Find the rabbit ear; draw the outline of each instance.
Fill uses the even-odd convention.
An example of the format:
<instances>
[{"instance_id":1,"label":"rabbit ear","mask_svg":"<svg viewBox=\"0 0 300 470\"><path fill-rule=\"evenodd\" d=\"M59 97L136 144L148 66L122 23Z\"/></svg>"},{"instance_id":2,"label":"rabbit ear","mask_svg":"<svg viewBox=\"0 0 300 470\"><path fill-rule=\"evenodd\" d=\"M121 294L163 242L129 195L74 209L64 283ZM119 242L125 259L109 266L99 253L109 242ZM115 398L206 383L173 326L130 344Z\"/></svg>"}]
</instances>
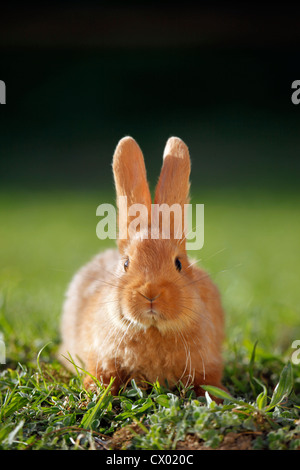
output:
<instances>
[{"instance_id":1,"label":"rabbit ear","mask_svg":"<svg viewBox=\"0 0 300 470\"><path fill-rule=\"evenodd\" d=\"M151 214L151 197L147 179L143 155L139 146L135 140L131 137L127 136L120 140L116 148L113 158L113 170L117 197L117 201L119 208L119 217L124 209L120 207L119 203L121 199L120 196L127 196L127 209L134 204L141 204L147 209L148 219L146 222L148 227ZM129 237L128 234L128 226L132 220L132 217L125 217L125 226L119 227L119 232L122 228L123 240L119 240L119 244L120 252L127 243ZM127 236L124 236L124 228Z\"/></svg>"},{"instance_id":2,"label":"rabbit ear","mask_svg":"<svg viewBox=\"0 0 300 470\"><path fill-rule=\"evenodd\" d=\"M166 144L163 156L163 164L159 180L156 187L154 204L167 204L170 208L173 204L180 205L182 217L181 222L181 237L184 241L184 204L189 204L189 194L190 182L189 180L191 165L188 147L186 145L182 140L176 137L170 137ZM171 221L171 234L177 238L176 234L178 227L176 229L176 219L173 217L174 222Z\"/></svg>"}]
</instances>

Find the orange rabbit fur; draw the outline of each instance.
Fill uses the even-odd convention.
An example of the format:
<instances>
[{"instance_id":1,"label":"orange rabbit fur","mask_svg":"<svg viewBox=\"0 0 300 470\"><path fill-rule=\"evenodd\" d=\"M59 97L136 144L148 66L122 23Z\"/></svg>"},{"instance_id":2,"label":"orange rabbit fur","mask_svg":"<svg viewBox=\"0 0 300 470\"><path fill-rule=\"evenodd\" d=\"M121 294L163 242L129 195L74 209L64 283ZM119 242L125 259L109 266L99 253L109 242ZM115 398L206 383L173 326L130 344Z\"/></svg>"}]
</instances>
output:
<instances>
[{"instance_id":1,"label":"orange rabbit fur","mask_svg":"<svg viewBox=\"0 0 300 470\"><path fill-rule=\"evenodd\" d=\"M173 387L181 381L185 385L193 384L197 395L203 395L202 385L212 385L223 388L221 381L223 368L221 350L223 338L223 313L218 290L207 274L188 259L186 251L185 236L178 240L171 231L170 239L159 238L155 239L138 236L118 240L118 250L110 249L98 255L77 273L71 283L66 296L61 326L62 342L60 350L62 360L67 367L74 369L71 363L63 358L69 354L79 365L83 364L87 371L107 385L111 377L115 377L113 388L114 394L133 377L138 383L159 381L163 385ZM144 204L151 211L151 197L147 181L143 155L137 143L130 137L125 137L118 144L113 159L113 169L117 197L126 195L128 207L135 203ZM156 189L154 203L159 204L187 204L189 200L189 190L190 160L188 148L179 138L171 137L166 145L161 173ZM84 385L92 385L93 381L88 375ZM148 230L152 229L148 220Z\"/></svg>"}]
</instances>

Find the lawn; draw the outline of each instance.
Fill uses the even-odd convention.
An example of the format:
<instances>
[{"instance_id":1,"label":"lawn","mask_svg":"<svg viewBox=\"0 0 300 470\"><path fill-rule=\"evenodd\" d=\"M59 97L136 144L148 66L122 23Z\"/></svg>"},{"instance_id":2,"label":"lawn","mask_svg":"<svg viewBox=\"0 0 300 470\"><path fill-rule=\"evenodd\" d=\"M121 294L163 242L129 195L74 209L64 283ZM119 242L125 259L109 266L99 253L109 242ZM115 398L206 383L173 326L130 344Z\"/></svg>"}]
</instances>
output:
<instances>
[{"instance_id":1,"label":"lawn","mask_svg":"<svg viewBox=\"0 0 300 470\"><path fill-rule=\"evenodd\" d=\"M300 223L299 210L300 196L286 191L262 191L239 188L235 190L205 190L193 195L192 202L205 203L205 243L202 251L190 253L209 272L221 290L226 316L226 338L224 346L224 383L230 392L221 406L211 402L209 391L205 398L197 398L192 389L165 390L158 382L147 393L136 386L135 382L116 398L100 386L97 393L84 390L81 375L72 376L63 369L55 357L59 340L59 322L64 292L74 272L96 253L114 245L113 241L103 242L96 238L96 208L101 202L114 202L114 193L62 191L2 191L0 195L0 329L6 350L6 364L0 365L0 449L182 449L219 448L296 449L300 446L300 366L292 362L293 341L300 339L299 283L300 275Z\"/></svg>"}]
</instances>

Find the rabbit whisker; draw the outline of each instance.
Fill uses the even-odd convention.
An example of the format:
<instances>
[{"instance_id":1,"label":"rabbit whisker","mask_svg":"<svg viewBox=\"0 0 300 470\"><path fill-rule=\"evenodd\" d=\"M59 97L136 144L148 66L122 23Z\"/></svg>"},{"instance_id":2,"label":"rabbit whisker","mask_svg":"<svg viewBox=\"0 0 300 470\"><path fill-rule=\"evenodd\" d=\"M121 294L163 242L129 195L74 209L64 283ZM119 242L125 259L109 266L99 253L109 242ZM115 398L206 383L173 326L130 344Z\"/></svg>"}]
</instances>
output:
<instances>
[{"instance_id":1,"label":"rabbit whisker","mask_svg":"<svg viewBox=\"0 0 300 470\"><path fill-rule=\"evenodd\" d=\"M196 260L195 260L191 263L188 265L186 269L188 269L192 266L196 264L203 259L200 258Z\"/></svg>"},{"instance_id":2,"label":"rabbit whisker","mask_svg":"<svg viewBox=\"0 0 300 470\"><path fill-rule=\"evenodd\" d=\"M185 366L183 371L179 379L178 380L179 383L181 380L184 376L187 369L188 357L186 341L185 341L183 336L181 332L182 331L178 331L178 332L180 336L181 341L184 347L186 359L185 362Z\"/></svg>"},{"instance_id":3,"label":"rabbit whisker","mask_svg":"<svg viewBox=\"0 0 300 470\"><path fill-rule=\"evenodd\" d=\"M104 302L98 303L97 301L97 306L100 305L105 305L109 303L119 302L119 299L115 299L113 300L109 300Z\"/></svg>"},{"instance_id":4,"label":"rabbit whisker","mask_svg":"<svg viewBox=\"0 0 300 470\"><path fill-rule=\"evenodd\" d=\"M190 282L186 284L185 283L185 288L186 287L194 283L202 281L204 279L209 278L212 274L214 275L229 271L230 270L234 268L237 268L243 266L241 265L243 264L239 263L235 265L224 269L222 270L216 271L212 273L207 273L202 276L201 277Z\"/></svg>"},{"instance_id":5,"label":"rabbit whisker","mask_svg":"<svg viewBox=\"0 0 300 470\"><path fill-rule=\"evenodd\" d=\"M102 283L118 289L121 289L126 290L125 287L121 286L118 282L118 284L114 284L98 277L89 275L85 273L81 273L81 274L84 278L89 279L93 281L100 282ZM58 270L56 271L68 272L67 270L52 268L53 269ZM114 276L118 279L120 279L123 277L121 276L116 276L118 275ZM112 275L114 275L112 272L106 271Z\"/></svg>"},{"instance_id":6,"label":"rabbit whisker","mask_svg":"<svg viewBox=\"0 0 300 470\"><path fill-rule=\"evenodd\" d=\"M186 240L190 233L191 233L200 226L202 226L202 223L197 225L193 227L192 228L192 229L188 231L186 235L182 238L179 239L177 243L177 245L178 245L184 241L185 240Z\"/></svg>"},{"instance_id":7,"label":"rabbit whisker","mask_svg":"<svg viewBox=\"0 0 300 470\"><path fill-rule=\"evenodd\" d=\"M121 380L121 378L118 372L117 361L118 352L122 342L124 339L127 333L129 328L133 323L133 321L129 321L128 325L123 334L119 342L115 353L115 357L114 361L115 365L115 369L119 379Z\"/></svg>"},{"instance_id":8,"label":"rabbit whisker","mask_svg":"<svg viewBox=\"0 0 300 470\"><path fill-rule=\"evenodd\" d=\"M186 353L186 363L185 368L179 380L185 376L185 373L187 369L188 364L189 362L189 371L187 377L187 381L185 385L187 387L188 387L191 375L192 367L191 354L190 349L186 340L186 339L181 331L180 334L181 338L182 338Z\"/></svg>"}]
</instances>

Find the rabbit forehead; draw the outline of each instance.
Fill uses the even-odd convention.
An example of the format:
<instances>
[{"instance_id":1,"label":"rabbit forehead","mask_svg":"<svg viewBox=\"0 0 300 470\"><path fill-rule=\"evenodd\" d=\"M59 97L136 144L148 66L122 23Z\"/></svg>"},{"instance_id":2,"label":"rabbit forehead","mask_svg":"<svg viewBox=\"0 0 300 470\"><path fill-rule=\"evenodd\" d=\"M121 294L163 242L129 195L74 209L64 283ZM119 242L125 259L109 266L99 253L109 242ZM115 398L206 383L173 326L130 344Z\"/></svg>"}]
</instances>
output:
<instances>
[{"instance_id":1,"label":"rabbit forehead","mask_svg":"<svg viewBox=\"0 0 300 470\"><path fill-rule=\"evenodd\" d=\"M180 249L180 245L175 240L165 239L157 239L145 238L137 235L132 241L129 246L127 254L138 261L143 265L156 264L160 266L164 263L174 259L174 257L179 256L184 256L184 252Z\"/></svg>"}]
</instances>

